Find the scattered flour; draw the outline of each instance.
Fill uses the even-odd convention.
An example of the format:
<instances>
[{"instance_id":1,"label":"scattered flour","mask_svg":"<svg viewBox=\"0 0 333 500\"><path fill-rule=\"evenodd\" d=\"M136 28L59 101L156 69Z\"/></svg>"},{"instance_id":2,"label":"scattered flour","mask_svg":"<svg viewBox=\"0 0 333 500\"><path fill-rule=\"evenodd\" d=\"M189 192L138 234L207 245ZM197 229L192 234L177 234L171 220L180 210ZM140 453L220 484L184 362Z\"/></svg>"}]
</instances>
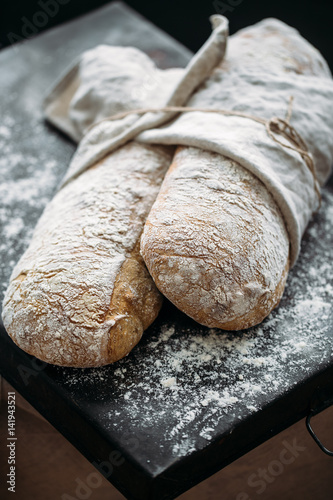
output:
<instances>
[{"instance_id":1,"label":"scattered flour","mask_svg":"<svg viewBox=\"0 0 333 500\"><path fill-rule=\"evenodd\" d=\"M10 128L4 126L0 126L0 134L1 138L3 138L8 139L11 135L11 133Z\"/></svg>"},{"instance_id":2,"label":"scattered flour","mask_svg":"<svg viewBox=\"0 0 333 500\"><path fill-rule=\"evenodd\" d=\"M45 206L52 196L67 167L73 146L62 142L62 155L64 159L64 163L54 160L52 156L59 158L59 137L50 134L46 129L41 117L31 120L28 127L25 122L17 122L12 116L1 109L0 144L1 151L0 166L0 175L1 179L0 188L0 303L1 303L12 269L30 241L34 227ZM19 144L21 152L17 152L17 144ZM30 136L29 129L33 129L34 133Z\"/></svg>"},{"instance_id":3,"label":"scattered flour","mask_svg":"<svg viewBox=\"0 0 333 500\"><path fill-rule=\"evenodd\" d=\"M171 388L175 387L175 386L177 382L175 377L169 377L169 378L161 380L161 385L166 388Z\"/></svg>"},{"instance_id":4,"label":"scattered flour","mask_svg":"<svg viewBox=\"0 0 333 500\"><path fill-rule=\"evenodd\" d=\"M130 355L117 363L104 368L88 370L53 368L74 399L83 394L89 395L89 405L95 405L106 430L116 428L120 434L126 432L134 436L149 436L150 446L155 442L160 454L172 452L175 456L186 455L195 449L203 448L217 436L230 431L237 421L269 404L284 391L303 380L316 367L325 366L333 359L333 311L333 199L332 188L324 190L322 209L307 231L299 261L289 276L286 290L279 307L259 326L243 332L227 332L201 327L168 305L157 321ZM58 140L46 133L47 147L40 149L40 141L30 141L26 154L16 153L14 145L20 138L25 124L19 125L9 116L4 113L0 130L0 145L3 154L0 163L0 173L2 180L0 187L0 278L0 300L14 264L29 242L35 223L67 167L72 145L65 146L64 163L51 159L59 144ZM44 127L39 121L29 125L43 135Z\"/></svg>"}]
</instances>

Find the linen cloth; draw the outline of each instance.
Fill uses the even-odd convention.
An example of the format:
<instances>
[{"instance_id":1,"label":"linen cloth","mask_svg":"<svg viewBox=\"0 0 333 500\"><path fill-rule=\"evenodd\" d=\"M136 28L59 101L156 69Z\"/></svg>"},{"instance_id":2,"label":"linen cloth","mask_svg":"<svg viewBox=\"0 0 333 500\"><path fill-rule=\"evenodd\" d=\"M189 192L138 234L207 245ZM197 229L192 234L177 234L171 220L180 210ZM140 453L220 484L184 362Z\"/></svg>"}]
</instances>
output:
<instances>
[{"instance_id":1,"label":"linen cloth","mask_svg":"<svg viewBox=\"0 0 333 500\"><path fill-rule=\"evenodd\" d=\"M237 35L230 38L226 63L231 62L231 70L226 71L219 67L225 56L228 34L228 23L224 17L216 15L211 18L213 29L211 36L185 69L177 68L160 71L147 56L136 48L100 46L85 53L55 86L45 99L44 108L47 119L76 141L81 141L63 181L62 186L118 147L133 139L144 143L192 146L215 152L233 159L249 170L265 184L279 206L285 220L291 244L291 266L295 263L299 252L302 235L319 202L312 173L299 153L277 144L268 134L264 125L249 118L196 111L183 113L161 112L140 114L134 113L115 121L102 120L123 111L145 108L160 108L166 106L185 106L239 111L268 120L274 116L284 119L290 96L294 97L290 123L305 141L314 161L318 183L322 186L330 174L333 157L333 81L325 60L296 30L275 19L267 19L243 31L242 38ZM298 72L281 70L281 59L288 58L290 52L284 44L286 40L292 42L305 66L310 60L312 71ZM270 44L270 54L265 54L265 37L273 37L275 45ZM257 50L262 51L263 64L258 57ZM253 50L253 65L251 61L251 50Z\"/></svg>"}]
</instances>

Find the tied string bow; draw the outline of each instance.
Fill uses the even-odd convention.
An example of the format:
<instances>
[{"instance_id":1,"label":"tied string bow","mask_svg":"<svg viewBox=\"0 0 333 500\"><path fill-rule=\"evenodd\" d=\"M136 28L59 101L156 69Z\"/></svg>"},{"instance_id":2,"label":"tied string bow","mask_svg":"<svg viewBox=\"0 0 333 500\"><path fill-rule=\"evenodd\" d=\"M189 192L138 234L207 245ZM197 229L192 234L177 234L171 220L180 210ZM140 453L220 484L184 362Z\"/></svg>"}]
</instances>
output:
<instances>
[{"instance_id":1,"label":"tied string bow","mask_svg":"<svg viewBox=\"0 0 333 500\"><path fill-rule=\"evenodd\" d=\"M316 171L313 158L308 149L306 143L302 137L290 123L292 112L293 96L290 96L288 107L285 119L274 117L267 121L262 121L265 125L268 135L277 143L284 147L298 152L304 161L313 176L314 182L314 188L319 201L318 211L320 208L322 199L317 179ZM286 139L292 144L290 145L278 139L275 135L280 135Z\"/></svg>"},{"instance_id":2,"label":"tied string bow","mask_svg":"<svg viewBox=\"0 0 333 500\"><path fill-rule=\"evenodd\" d=\"M124 118L129 115L134 114L142 115L146 113L169 112L175 113L190 112L205 112L222 114L228 116L237 116L250 119L264 125L268 135L273 141L283 147L299 153L313 176L314 184L314 188L319 201L319 209L321 205L321 195L317 179L316 171L312 155L309 151L305 141L302 137L290 123L292 113L293 99L290 95L288 107L285 118L273 117L267 120L253 115L233 110L180 106L167 106L159 108L142 108L125 111L105 118L89 126L86 131L87 132L101 123L107 121L114 121ZM290 144L280 140L277 136L283 136Z\"/></svg>"}]
</instances>

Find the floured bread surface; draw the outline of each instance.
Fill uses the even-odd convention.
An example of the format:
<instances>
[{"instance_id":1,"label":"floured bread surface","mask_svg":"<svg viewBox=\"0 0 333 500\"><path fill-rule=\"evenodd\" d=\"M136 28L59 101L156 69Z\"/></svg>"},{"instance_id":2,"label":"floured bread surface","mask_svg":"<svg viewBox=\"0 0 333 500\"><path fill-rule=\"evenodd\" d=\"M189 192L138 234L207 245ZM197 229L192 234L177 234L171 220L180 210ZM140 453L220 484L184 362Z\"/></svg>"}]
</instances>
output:
<instances>
[{"instance_id":1,"label":"floured bread surface","mask_svg":"<svg viewBox=\"0 0 333 500\"><path fill-rule=\"evenodd\" d=\"M143 332L158 315L162 299L151 278L139 253L139 240L145 220L156 197L164 175L170 163L172 148L152 147L132 142L108 156L60 190L46 208L36 227L31 243L13 271L3 304L3 320L5 328L16 344L29 353L47 362L59 365L78 367L101 366L115 361L126 355L139 341Z\"/></svg>"},{"instance_id":2,"label":"floured bread surface","mask_svg":"<svg viewBox=\"0 0 333 500\"><path fill-rule=\"evenodd\" d=\"M147 220L141 241L141 251L148 268L159 290L184 312L203 325L233 330L243 329L260 323L278 303L283 293L288 270L289 239L281 213L273 198L261 181L235 162L220 155L195 148L179 148Z\"/></svg>"},{"instance_id":3,"label":"floured bread surface","mask_svg":"<svg viewBox=\"0 0 333 500\"><path fill-rule=\"evenodd\" d=\"M142 238L142 255L158 287L176 306L203 325L233 330L248 328L261 322L279 302L283 292L289 267L289 240L282 215L273 197L259 179L234 161L223 156L198 149L182 147L177 150L172 166L165 179L160 193L148 218ZM295 31L271 18L237 33L230 38L227 56L189 102L196 107L198 95L206 95L207 105L214 102L215 92L230 99L225 87L225 75L230 74L236 86L242 82L242 74L253 75L253 86L257 84L255 75L261 76L269 73L301 75L311 75L324 78L331 77L329 69L316 50ZM239 93L239 101L221 107L242 111L246 110L248 95ZM267 100L267 110L271 110L271 103ZM239 147L246 147L239 142Z\"/></svg>"}]
</instances>

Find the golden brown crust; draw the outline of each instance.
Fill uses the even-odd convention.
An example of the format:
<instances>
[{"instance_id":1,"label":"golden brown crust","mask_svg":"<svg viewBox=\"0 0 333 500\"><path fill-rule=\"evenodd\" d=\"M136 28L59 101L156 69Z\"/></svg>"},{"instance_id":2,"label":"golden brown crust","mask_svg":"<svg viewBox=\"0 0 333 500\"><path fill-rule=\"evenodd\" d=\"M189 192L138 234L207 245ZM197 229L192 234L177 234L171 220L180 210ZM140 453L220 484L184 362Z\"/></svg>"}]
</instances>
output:
<instances>
[{"instance_id":1,"label":"golden brown crust","mask_svg":"<svg viewBox=\"0 0 333 500\"><path fill-rule=\"evenodd\" d=\"M162 295L159 293L150 276L139 251L139 240L136 246L130 257L126 259L116 279L109 310L106 316L105 320L119 318L110 330L110 337L108 345L108 364L120 359L128 354L141 338L143 333L156 318L162 305Z\"/></svg>"},{"instance_id":2,"label":"golden brown crust","mask_svg":"<svg viewBox=\"0 0 333 500\"><path fill-rule=\"evenodd\" d=\"M260 323L278 303L282 295L289 267L289 239L281 213L273 198L261 181L237 163L218 154L196 149L198 148L177 148L173 163L165 178L158 196L147 219L141 241L141 250L147 266L159 290L182 311L203 325L225 329L240 330Z\"/></svg>"},{"instance_id":3,"label":"golden brown crust","mask_svg":"<svg viewBox=\"0 0 333 500\"><path fill-rule=\"evenodd\" d=\"M278 306L284 291L289 269L289 259L282 273L281 279L274 292L267 297L265 294L259 298L255 307L251 310L247 311L244 315L233 320L219 325L219 328L226 330L241 330L246 329L261 323L274 308Z\"/></svg>"}]
</instances>

